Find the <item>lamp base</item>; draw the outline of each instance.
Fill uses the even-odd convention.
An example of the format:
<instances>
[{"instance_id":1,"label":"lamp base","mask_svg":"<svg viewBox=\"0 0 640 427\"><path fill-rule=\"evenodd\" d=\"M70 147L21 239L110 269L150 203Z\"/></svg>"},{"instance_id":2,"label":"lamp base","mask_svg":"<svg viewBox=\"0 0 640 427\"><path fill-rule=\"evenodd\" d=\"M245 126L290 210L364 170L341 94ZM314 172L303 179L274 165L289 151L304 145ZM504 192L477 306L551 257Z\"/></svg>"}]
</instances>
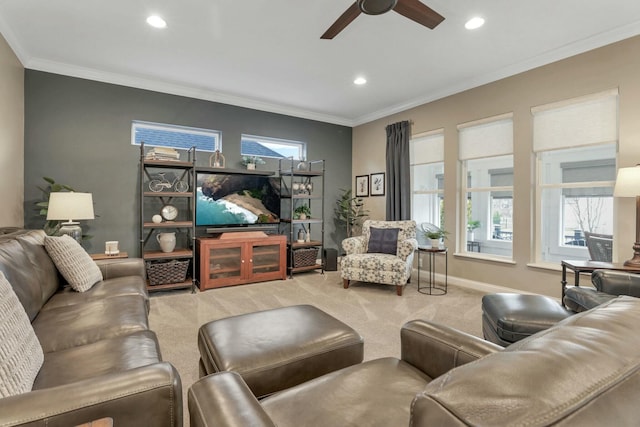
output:
<instances>
[{"instance_id":1,"label":"lamp base","mask_svg":"<svg viewBox=\"0 0 640 427\"><path fill-rule=\"evenodd\" d=\"M624 262L624 266L631 267L640 268L640 242L635 242L633 246L634 251L634 255L633 258L628 260Z\"/></svg>"},{"instance_id":2,"label":"lamp base","mask_svg":"<svg viewBox=\"0 0 640 427\"><path fill-rule=\"evenodd\" d=\"M68 235L76 240L80 245L82 240L82 229L78 222L65 222L61 224L61 227L58 232L59 235Z\"/></svg>"}]
</instances>

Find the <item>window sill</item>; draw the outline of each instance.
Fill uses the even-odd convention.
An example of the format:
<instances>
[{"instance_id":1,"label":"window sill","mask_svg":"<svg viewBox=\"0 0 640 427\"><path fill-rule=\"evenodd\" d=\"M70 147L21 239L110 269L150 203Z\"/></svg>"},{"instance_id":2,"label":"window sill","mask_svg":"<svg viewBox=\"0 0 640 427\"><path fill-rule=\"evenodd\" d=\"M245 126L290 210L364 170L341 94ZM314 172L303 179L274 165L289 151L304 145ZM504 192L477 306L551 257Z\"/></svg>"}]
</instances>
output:
<instances>
[{"instance_id":1,"label":"window sill","mask_svg":"<svg viewBox=\"0 0 640 427\"><path fill-rule=\"evenodd\" d=\"M539 269L555 271L559 272L563 270L562 269L561 264L541 262L536 262L538 263L527 263L527 267Z\"/></svg>"},{"instance_id":2,"label":"window sill","mask_svg":"<svg viewBox=\"0 0 640 427\"><path fill-rule=\"evenodd\" d=\"M458 252L453 254L455 258L465 258L483 261L488 261L500 263L505 264L515 265L516 263L514 260L503 257L495 256L488 254L476 253L462 252Z\"/></svg>"}]
</instances>

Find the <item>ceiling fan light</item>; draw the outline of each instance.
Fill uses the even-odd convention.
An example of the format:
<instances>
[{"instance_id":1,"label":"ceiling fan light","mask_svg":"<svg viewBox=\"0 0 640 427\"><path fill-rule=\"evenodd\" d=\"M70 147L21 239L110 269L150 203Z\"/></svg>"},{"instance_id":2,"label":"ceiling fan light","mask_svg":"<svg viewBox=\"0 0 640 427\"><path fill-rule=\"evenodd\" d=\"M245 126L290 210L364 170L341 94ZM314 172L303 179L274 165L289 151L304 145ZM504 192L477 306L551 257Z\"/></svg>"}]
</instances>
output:
<instances>
[{"instance_id":1,"label":"ceiling fan light","mask_svg":"<svg viewBox=\"0 0 640 427\"><path fill-rule=\"evenodd\" d=\"M473 17L465 23L465 27L466 29L471 30L479 28L484 25L485 21L482 17Z\"/></svg>"},{"instance_id":2,"label":"ceiling fan light","mask_svg":"<svg viewBox=\"0 0 640 427\"><path fill-rule=\"evenodd\" d=\"M146 20L147 23L152 26L156 28L166 28L167 25L165 20L160 17L156 15L150 15Z\"/></svg>"},{"instance_id":3,"label":"ceiling fan light","mask_svg":"<svg viewBox=\"0 0 640 427\"><path fill-rule=\"evenodd\" d=\"M359 8L363 13L371 15L377 15L385 13L391 10L396 6L397 0L357 0L357 4Z\"/></svg>"}]
</instances>

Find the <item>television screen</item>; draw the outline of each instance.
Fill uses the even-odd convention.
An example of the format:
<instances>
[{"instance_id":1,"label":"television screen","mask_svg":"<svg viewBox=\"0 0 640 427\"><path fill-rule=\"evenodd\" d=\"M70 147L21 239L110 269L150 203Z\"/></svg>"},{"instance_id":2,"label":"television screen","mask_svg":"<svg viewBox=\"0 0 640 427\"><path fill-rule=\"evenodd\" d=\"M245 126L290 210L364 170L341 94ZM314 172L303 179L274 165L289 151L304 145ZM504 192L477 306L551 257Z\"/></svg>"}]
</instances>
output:
<instances>
[{"instance_id":1,"label":"television screen","mask_svg":"<svg viewBox=\"0 0 640 427\"><path fill-rule=\"evenodd\" d=\"M196 225L214 227L244 226L258 224L275 224L280 222L280 178L246 174L205 173L201 172L197 174Z\"/></svg>"}]
</instances>

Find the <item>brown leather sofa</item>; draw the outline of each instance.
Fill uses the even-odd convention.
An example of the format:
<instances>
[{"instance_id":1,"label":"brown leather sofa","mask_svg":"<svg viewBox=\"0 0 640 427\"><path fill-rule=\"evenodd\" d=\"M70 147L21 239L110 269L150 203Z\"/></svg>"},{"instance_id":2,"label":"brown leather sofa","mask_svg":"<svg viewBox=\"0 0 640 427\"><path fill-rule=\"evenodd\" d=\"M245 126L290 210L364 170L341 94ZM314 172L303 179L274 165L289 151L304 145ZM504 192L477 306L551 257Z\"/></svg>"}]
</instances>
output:
<instances>
[{"instance_id":1,"label":"brown leather sofa","mask_svg":"<svg viewBox=\"0 0 640 427\"><path fill-rule=\"evenodd\" d=\"M622 296L590 310L567 318L554 326L504 348L444 326L418 320L407 323L401 330L401 359L386 358L369 361L334 372L277 393L259 401L253 396L239 374L232 372L216 373L203 378L190 387L188 395L191 426L250 426L254 427L325 426L506 426L636 426L640 417L640 335L635 330L640 321L640 299Z\"/></svg>"},{"instance_id":2,"label":"brown leather sofa","mask_svg":"<svg viewBox=\"0 0 640 427\"><path fill-rule=\"evenodd\" d=\"M180 377L172 365L162 362L157 338L148 326L149 301L146 289L144 263L139 259L126 259L97 261L105 280L96 284L88 292L75 292L66 285L44 247L44 233L40 230L6 230L0 233L0 269L10 283L27 313L44 352L44 362L36 378L31 392L0 398L0 426L73 426L104 418L112 418L115 426L182 426L182 398Z\"/></svg>"}]
</instances>

